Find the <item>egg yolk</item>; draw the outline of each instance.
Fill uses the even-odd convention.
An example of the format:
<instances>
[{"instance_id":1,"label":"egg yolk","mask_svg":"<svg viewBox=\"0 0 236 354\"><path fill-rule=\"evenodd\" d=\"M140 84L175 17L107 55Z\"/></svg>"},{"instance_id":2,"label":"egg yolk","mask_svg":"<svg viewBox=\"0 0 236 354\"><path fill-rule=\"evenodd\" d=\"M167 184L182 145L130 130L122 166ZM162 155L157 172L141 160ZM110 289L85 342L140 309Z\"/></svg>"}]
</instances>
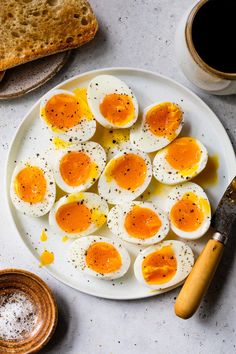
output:
<instances>
[{"instance_id":1,"label":"egg yolk","mask_svg":"<svg viewBox=\"0 0 236 354\"><path fill-rule=\"evenodd\" d=\"M86 263L89 268L98 273L105 274L114 272L119 270L122 265L122 261L121 257L119 253L114 246L108 243L104 242L96 242L89 247L86 252Z\"/></svg>"},{"instance_id":2,"label":"egg yolk","mask_svg":"<svg viewBox=\"0 0 236 354\"><path fill-rule=\"evenodd\" d=\"M195 139L190 138L186 137L182 137L177 139L168 146L167 151L166 159L171 166L175 169L179 171L187 169L191 169L191 168L199 163L201 156L201 150Z\"/></svg>"},{"instance_id":3,"label":"egg yolk","mask_svg":"<svg viewBox=\"0 0 236 354\"><path fill-rule=\"evenodd\" d=\"M152 210L148 208L144 208L139 206L134 206L131 211L126 214L124 225L126 230L130 236L141 239L146 239L151 237L155 235L159 230L162 224L162 223L158 215Z\"/></svg>"},{"instance_id":4,"label":"egg yolk","mask_svg":"<svg viewBox=\"0 0 236 354\"><path fill-rule=\"evenodd\" d=\"M63 236L61 240L62 242L66 242L70 239L66 236Z\"/></svg>"},{"instance_id":5,"label":"egg yolk","mask_svg":"<svg viewBox=\"0 0 236 354\"><path fill-rule=\"evenodd\" d=\"M126 154L111 161L106 170L105 174L108 181L115 179L116 183L122 188L129 190L134 190L141 186L144 182L146 177L147 171L147 167L144 159L137 155L130 153L131 154Z\"/></svg>"},{"instance_id":6,"label":"egg yolk","mask_svg":"<svg viewBox=\"0 0 236 354\"><path fill-rule=\"evenodd\" d=\"M198 184L203 188L211 187L212 186L216 186L219 181L218 168L219 170L219 157L216 155L212 155L214 156L208 156L208 159L207 164L203 171L193 179L193 182Z\"/></svg>"},{"instance_id":7,"label":"egg yolk","mask_svg":"<svg viewBox=\"0 0 236 354\"><path fill-rule=\"evenodd\" d=\"M177 270L177 261L175 255L173 251L172 246L165 246L160 249L150 254L145 257L142 263L142 273L145 280L148 284L162 284L167 282L171 280L174 276Z\"/></svg>"},{"instance_id":8,"label":"egg yolk","mask_svg":"<svg viewBox=\"0 0 236 354\"><path fill-rule=\"evenodd\" d=\"M182 121L182 112L176 104L168 102L164 102L153 107L147 112L146 117L146 122L151 132L158 137L162 136L173 140L176 135L176 131L179 127Z\"/></svg>"},{"instance_id":9,"label":"egg yolk","mask_svg":"<svg viewBox=\"0 0 236 354\"><path fill-rule=\"evenodd\" d=\"M92 214L89 208L81 202L72 202L63 205L59 207L56 213L56 220L58 224L65 233L78 233L87 230L91 223Z\"/></svg>"},{"instance_id":10,"label":"egg yolk","mask_svg":"<svg viewBox=\"0 0 236 354\"><path fill-rule=\"evenodd\" d=\"M100 126L97 130L98 135L98 139L101 145L106 149L114 148L114 147L130 140L130 130L127 128L119 129L115 129L109 130Z\"/></svg>"},{"instance_id":11,"label":"egg yolk","mask_svg":"<svg viewBox=\"0 0 236 354\"><path fill-rule=\"evenodd\" d=\"M92 216L92 222L96 224L97 228L99 228L106 222L107 218L107 216L106 215L101 213L101 211L97 208L94 207L91 212Z\"/></svg>"},{"instance_id":12,"label":"egg yolk","mask_svg":"<svg viewBox=\"0 0 236 354\"><path fill-rule=\"evenodd\" d=\"M121 94L113 93L105 96L101 104L100 105L100 110L102 114L107 120L113 124L118 126L122 126L128 123L133 119L135 114L135 110L133 102L131 97L125 94Z\"/></svg>"},{"instance_id":13,"label":"egg yolk","mask_svg":"<svg viewBox=\"0 0 236 354\"><path fill-rule=\"evenodd\" d=\"M81 120L81 113L80 104L76 97L68 94L59 94L55 95L48 100L45 106L44 113L45 119L48 124L53 128L57 130L61 130L65 131L77 125Z\"/></svg>"},{"instance_id":14,"label":"egg yolk","mask_svg":"<svg viewBox=\"0 0 236 354\"><path fill-rule=\"evenodd\" d=\"M44 174L43 170L35 166L27 166L20 171L17 175L15 179L14 184L15 191L18 197L25 202L34 204L39 203L43 201L46 193L47 183Z\"/></svg>"},{"instance_id":15,"label":"egg yolk","mask_svg":"<svg viewBox=\"0 0 236 354\"><path fill-rule=\"evenodd\" d=\"M71 186L78 186L86 182L88 179L90 175L91 167L91 160L89 156L83 152L72 151L63 156L63 157L60 162L60 168L59 166L61 176L66 183L67 184Z\"/></svg>"},{"instance_id":16,"label":"egg yolk","mask_svg":"<svg viewBox=\"0 0 236 354\"><path fill-rule=\"evenodd\" d=\"M43 242L47 241L48 237L45 229L43 229L40 236L40 241Z\"/></svg>"},{"instance_id":17,"label":"egg yolk","mask_svg":"<svg viewBox=\"0 0 236 354\"><path fill-rule=\"evenodd\" d=\"M74 144L70 142L69 142L59 138L60 137L54 137L52 140L52 142L57 150L68 148L70 146Z\"/></svg>"},{"instance_id":18,"label":"egg yolk","mask_svg":"<svg viewBox=\"0 0 236 354\"><path fill-rule=\"evenodd\" d=\"M48 265L54 262L54 256L53 252L51 252L47 250L45 250L40 256L40 258L41 266Z\"/></svg>"},{"instance_id":19,"label":"egg yolk","mask_svg":"<svg viewBox=\"0 0 236 354\"><path fill-rule=\"evenodd\" d=\"M177 228L186 232L192 232L198 229L201 225L204 219L204 214L203 210L205 209L206 212L208 212L207 205L209 209L209 202L202 198L202 200L198 198L195 194L191 193L186 193L172 208L170 212L170 217L171 221Z\"/></svg>"}]
</instances>

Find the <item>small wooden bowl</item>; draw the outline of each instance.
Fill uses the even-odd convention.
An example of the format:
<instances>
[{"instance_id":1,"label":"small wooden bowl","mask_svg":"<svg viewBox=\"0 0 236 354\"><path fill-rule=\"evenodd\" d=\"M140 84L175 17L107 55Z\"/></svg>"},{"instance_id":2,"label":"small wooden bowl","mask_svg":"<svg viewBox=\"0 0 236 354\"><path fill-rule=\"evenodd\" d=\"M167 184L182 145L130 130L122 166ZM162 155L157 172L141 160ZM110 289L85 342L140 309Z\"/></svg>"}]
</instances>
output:
<instances>
[{"instance_id":1,"label":"small wooden bowl","mask_svg":"<svg viewBox=\"0 0 236 354\"><path fill-rule=\"evenodd\" d=\"M51 338L56 328L58 316L57 306L53 295L51 291L44 281L34 274L24 270L12 269L8 269L0 271L0 296L6 294L11 294L19 293L23 294L31 300L35 307L35 310L37 314L37 322L32 332L23 339L18 341L14 340L0 340L0 354L16 353L23 354L35 353L42 349Z\"/></svg>"}]
</instances>

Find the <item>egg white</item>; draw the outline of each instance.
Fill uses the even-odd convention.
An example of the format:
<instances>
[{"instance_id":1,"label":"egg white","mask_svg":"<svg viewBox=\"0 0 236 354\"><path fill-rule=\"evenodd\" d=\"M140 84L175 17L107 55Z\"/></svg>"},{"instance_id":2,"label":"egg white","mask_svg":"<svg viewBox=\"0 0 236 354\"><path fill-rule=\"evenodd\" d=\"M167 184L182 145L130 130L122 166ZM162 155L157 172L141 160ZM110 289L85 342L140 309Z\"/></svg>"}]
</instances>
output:
<instances>
[{"instance_id":1,"label":"egg white","mask_svg":"<svg viewBox=\"0 0 236 354\"><path fill-rule=\"evenodd\" d=\"M139 253L134 263L134 273L137 280L142 284L154 290L160 290L168 288L180 283L188 276L193 266L194 262L194 257L193 253L191 249L188 245L183 242L174 240L169 240L167 241L163 241L157 245L151 246L145 249ZM161 249L165 246L168 246L171 245L177 261L177 270L175 274L168 282L161 284L149 284L146 282L142 273L142 264L145 257L151 254L156 251Z\"/></svg>"},{"instance_id":2,"label":"egg white","mask_svg":"<svg viewBox=\"0 0 236 354\"><path fill-rule=\"evenodd\" d=\"M152 176L152 170L151 161L148 155L140 151L131 149L125 149L109 161L99 179L98 184L98 192L108 203L113 204L120 204L131 201L135 199L145 191L149 184L151 180ZM112 164L114 160L129 153L131 153L140 156L145 162L147 168L147 172L146 177L143 184L134 191L125 189L119 186L114 179L107 181L106 174L107 169L109 169L110 164Z\"/></svg>"},{"instance_id":3,"label":"egg white","mask_svg":"<svg viewBox=\"0 0 236 354\"><path fill-rule=\"evenodd\" d=\"M169 222L167 213L161 210L158 206L151 202L143 202L135 201L133 202L114 206L109 212L108 217L107 224L112 233L119 237L125 241L136 244L141 245L149 245L157 243L161 241L165 238L169 231ZM161 227L155 235L149 238L145 239L137 238L130 235L125 228L124 223L125 225L125 220L126 216L136 205L141 207L150 209L157 214L160 219L162 223Z\"/></svg>"},{"instance_id":4,"label":"egg white","mask_svg":"<svg viewBox=\"0 0 236 354\"><path fill-rule=\"evenodd\" d=\"M128 128L133 125L136 121L138 117L138 103L136 98L129 87L122 81L116 77L109 75L99 75L91 80L88 86L87 95L89 107L93 114L96 120L103 126L107 128L118 128L116 129L124 128ZM127 96L132 97L132 101L134 106L134 117L131 121L124 125L120 126L112 123L103 116L100 110L100 105L103 100L105 96L112 93L129 95Z\"/></svg>"},{"instance_id":5,"label":"egg white","mask_svg":"<svg viewBox=\"0 0 236 354\"><path fill-rule=\"evenodd\" d=\"M90 276L106 280L111 280L116 279L121 277L128 271L130 264L130 257L126 249L118 242L114 240L99 236L92 235L75 240L72 244L69 254L69 260L76 269L81 272ZM121 256L122 264L119 270L109 273L104 274L96 272L87 266L86 261L86 252L91 245L98 242L104 242L113 245Z\"/></svg>"},{"instance_id":6,"label":"egg white","mask_svg":"<svg viewBox=\"0 0 236 354\"><path fill-rule=\"evenodd\" d=\"M200 141L196 139L191 137L198 145L201 151L201 155L200 160L194 171L189 170L189 173L185 172L183 176L181 173L182 171L177 170L170 165L166 159L168 151L168 146L158 151L153 161L153 174L156 179L160 182L165 184L172 185L187 181L193 178L199 174L205 167L207 163L208 157L208 153L205 147ZM194 167L196 166L191 166Z\"/></svg>"},{"instance_id":7,"label":"egg white","mask_svg":"<svg viewBox=\"0 0 236 354\"><path fill-rule=\"evenodd\" d=\"M104 150L100 144L91 141L82 143L76 144L65 149L57 150L53 151L51 158L55 179L58 186L64 191L68 193L72 193L77 192L84 191L91 187L96 181L98 179L104 168L106 163L106 154ZM93 176L88 178L84 183L77 186L72 186L66 183L61 174L60 169L60 162L63 157L72 151L81 152L85 153L90 159L92 163L96 164L96 177Z\"/></svg>"},{"instance_id":8,"label":"egg white","mask_svg":"<svg viewBox=\"0 0 236 354\"><path fill-rule=\"evenodd\" d=\"M211 218L211 213L210 204L207 196L203 189L199 185L189 182L184 184L174 187L170 194L168 196L166 205L169 215L170 222L171 228L175 234L182 238L187 239L197 239L201 237L206 233L210 226ZM182 199L183 195L190 192L194 193L198 198L203 198L208 203L209 207L209 212L203 212L204 216L204 220L197 230L191 232L187 232L180 229L175 226L170 217L170 213L172 208L178 201Z\"/></svg>"},{"instance_id":9,"label":"egg white","mask_svg":"<svg viewBox=\"0 0 236 354\"><path fill-rule=\"evenodd\" d=\"M173 138L171 139L164 136L157 136L151 132L146 121L146 117L148 112L154 107L163 102L155 102L155 103L145 108L143 112L142 119L137 121L135 125L131 128L130 135L130 140L133 147L140 150L148 153L153 152L159 150L163 148L169 144L178 136L182 129L184 123L184 119L182 115L182 121L178 127L173 135Z\"/></svg>"},{"instance_id":10,"label":"egg white","mask_svg":"<svg viewBox=\"0 0 236 354\"><path fill-rule=\"evenodd\" d=\"M10 190L10 194L12 202L16 209L25 214L35 217L39 217L43 215L47 214L52 207L55 201L56 191L56 187L54 178L52 170L44 158L34 157L29 157L29 158L18 162L13 172L11 180ZM15 184L15 179L19 172L28 166L32 166L40 168L43 171L46 182L46 191L44 200L42 202L34 203L30 203L26 202L19 198L15 191L14 182Z\"/></svg>"},{"instance_id":11,"label":"egg white","mask_svg":"<svg viewBox=\"0 0 236 354\"><path fill-rule=\"evenodd\" d=\"M104 225L102 224L98 226L93 220L87 229L78 233L73 233L65 232L60 226L57 222L56 217L57 210L62 206L69 203L74 202L79 202L83 201L83 204L90 209L95 209L106 218L108 214L109 209L107 203L98 195L94 193L82 192L70 194L59 199L54 205L50 212L49 217L49 224L52 229L56 233L63 236L65 235L71 238L76 238L88 235L94 232ZM104 219L104 224L106 221ZM79 219L79 214L78 217Z\"/></svg>"},{"instance_id":12,"label":"egg white","mask_svg":"<svg viewBox=\"0 0 236 354\"><path fill-rule=\"evenodd\" d=\"M48 92L48 93L42 97L40 105L40 116L42 120L48 127L52 132L55 135L66 141L77 142L83 142L89 140L94 134L96 130L96 121L94 118L90 119L89 117L89 119L85 116L82 118L78 124L66 130L63 130L53 129L45 120L43 113L45 106L50 99L54 96L60 94L66 94L74 97L78 99L76 95L72 92L65 90L59 89Z\"/></svg>"}]
</instances>

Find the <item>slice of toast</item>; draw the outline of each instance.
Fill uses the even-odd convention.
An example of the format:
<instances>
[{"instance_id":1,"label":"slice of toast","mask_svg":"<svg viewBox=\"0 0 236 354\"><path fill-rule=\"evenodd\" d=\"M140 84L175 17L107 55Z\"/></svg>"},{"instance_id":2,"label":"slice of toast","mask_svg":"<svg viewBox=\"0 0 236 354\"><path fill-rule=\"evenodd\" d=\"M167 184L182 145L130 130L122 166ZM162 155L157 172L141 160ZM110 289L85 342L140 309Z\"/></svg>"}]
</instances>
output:
<instances>
[{"instance_id":1,"label":"slice of toast","mask_svg":"<svg viewBox=\"0 0 236 354\"><path fill-rule=\"evenodd\" d=\"M0 11L0 72L14 66L62 51L77 47L91 40L94 36L97 30L98 26L96 18L89 4L86 0L1 0Z\"/></svg>"}]
</instances>

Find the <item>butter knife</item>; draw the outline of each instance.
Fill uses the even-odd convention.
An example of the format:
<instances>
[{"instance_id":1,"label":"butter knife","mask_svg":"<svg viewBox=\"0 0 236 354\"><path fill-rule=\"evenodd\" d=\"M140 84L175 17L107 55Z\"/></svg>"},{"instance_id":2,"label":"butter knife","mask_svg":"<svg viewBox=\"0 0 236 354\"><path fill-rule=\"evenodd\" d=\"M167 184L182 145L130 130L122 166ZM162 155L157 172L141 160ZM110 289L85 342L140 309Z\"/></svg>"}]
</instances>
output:
<instances>
[{"instance_id":1,"label":"butter knife","mask_svg":"<svg viewBox=\"0 0 236 354\"><path fill-rule=\"evenodd\" d=\"M178 317L185 319L190 318L196 311L200 304L202 299L208 288L216 270L229 236L232 227L236 219L236 176L231 182L223 196L213 216L211 224L215 231L212 237L208 242L199 256L191 272L185 282L177 298L175 305L175 312Z\"/></svg>"}]
</instances>

